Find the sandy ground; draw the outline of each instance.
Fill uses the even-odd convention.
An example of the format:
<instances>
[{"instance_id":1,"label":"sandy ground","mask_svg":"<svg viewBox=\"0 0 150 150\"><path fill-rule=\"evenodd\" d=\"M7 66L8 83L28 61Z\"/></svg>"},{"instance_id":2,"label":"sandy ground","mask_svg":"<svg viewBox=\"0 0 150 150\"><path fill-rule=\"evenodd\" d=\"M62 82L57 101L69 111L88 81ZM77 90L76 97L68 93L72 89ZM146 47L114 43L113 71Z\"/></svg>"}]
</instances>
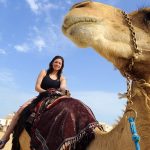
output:
<instances>
[{"instance_id":1,"label":"sandy ground","mask_svg":"<svg viewBox=\"0 0 150 150\"><path fill-rule=\"evenodd\" d=\"M12 138L10 136L10 139L5 146L6 147L2 150L11 150L11 146ZM0 139L4 133L5 132L0 132Z\"/></svg>"}]
</instances>

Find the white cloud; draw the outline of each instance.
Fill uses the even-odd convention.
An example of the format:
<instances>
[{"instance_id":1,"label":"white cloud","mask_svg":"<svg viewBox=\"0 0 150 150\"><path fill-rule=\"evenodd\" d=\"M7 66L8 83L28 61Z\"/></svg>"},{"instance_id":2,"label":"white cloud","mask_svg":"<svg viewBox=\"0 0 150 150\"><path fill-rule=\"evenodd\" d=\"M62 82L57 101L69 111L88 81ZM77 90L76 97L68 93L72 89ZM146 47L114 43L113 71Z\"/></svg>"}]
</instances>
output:
<instances>
[{"instance_id":1,"label":"white cloud","mask_svg":"<svg viewBox=\"0 0 150 150\"><path fill-rule=\"evenodd\" d=\"M4 87L12 87L10 88L14 87L12 88L16 87L15 79L14 78L13 73L9 70L5 69L7 70L1 70L0 73L0 85Z\"/></svg>"},{"instance_id":2,"label":"white cloud","mask_svg":"<svg viewBox=\"0 0 150 150\"><path fill-rule=\"evenodd\" d=\"M58 5L53 4L47 1L48 0L43 1L33 0L26 0L26 1L30 7L31 10L36 14L38 14L42 12L46 12L51 9L58 9L59 8Z\"/></svg>"},{"instance_id":3,"label":"white cloud","mask_svg":"<svg viewBox=\"0 0 150 150\"><path fill-rule=\"evenodd\" d=\"M40 31L38 28L39 27L33 26L33 31L38 34Z\"/></svg>"},{"instance_id":4,"label":"white cloud","mask_svg":"<svg viewBox=\"0 0 150 150\"><path fill-rule=\"evenodd\" d=\"M41 52L44 47L45 49L46 45L45 41L42 37L38 36L40 37L36 37L35 41L34 39L34 45L39 49L37 50Z\"/></svg>"},{"instance_id":5,"label":"white cloud","mask_svg":"<svg viewBox=\"0 0 150 150\"><path fill-rule=\"evenodd\" d=\"M3 72L0 72L0 82L6 82L4 81L12 82L13 80L12 74L9 72L5 72L7 71Z\"/></svg>"},{"instance_id":6,"label":"white cloud","mask_svg":"<svg viewBox=\"0 0 150 150\"><path fill-rule=\"evenodd\" d=\"M31 9L34 13L37 13L39 8L39 6L37 2L37 0L26 0L26 1L29 5Z\"/></svg>"},{"instance_id":7,"label":"white cloud","mask_svg":"<svg viewBox=\"0 0 150 150\"><path fill-rule=\"evenodd\" d=\"M7 52L3 49L0 49L0 54L1 54L5 55L6 53Z\"/></svg>"},{"instance_id":8,"label":"white cloud","mask_svg":"<svg viewBox=\"0 0 150 150\"><path fill-rule=\"evenodd\" d=\"M75 46L66 38L64 38L64 36L62 33L60 25L56 24L55 24L51 21L51 23L48 22L51 20L52 20L51 15L50 18L42 24L44 25L42 26L33 25L30 32L29 31L28 36L24 42L21 43L27 43L25 44L19 44L14 46L17 51L22 52L28 52L32 51L39 52L43 51L52 52L63 54L67 54L69 49L68 48L68 44L69 42L71 48L71 46Z\"/></svg>"},{"instance_id":9,"label":"white cloud","mask_svg":"<svg viewBox=\"0 0 150 150\"><path fill-rule=\"evenodd\" d=\"M25 52L29 51L29 46L25 43L24 43L20 45L15 45L14 47L17 51L21 52Z\"/></svg>"},{"instance_id":10,"label":"white cloud","mask_svg":"<svg viewBox=\"0 0 150 150\"><path fill-rule=\"evenodd\" d=\"M51 9L57 9L58 7L59 6L51 3L46 3L41 5L39 6L41 6L40 9L44 11L47 11Z\"/></svg>"},{"instance_id":11,"label":"white cloud","mask_svg":"<svg viewBox=\"0 0 150 150\"><path fill-rule=\"evenodd\" d=\"M33 26L32 30L33 31L29 33L27 38L26 41L23 42L23 44L19 44L14 46L15 49L19 52L27 53L28 52L32 51L36 51L40 52L45 48L47 47L46 42L47 44L47 39L45 35L44 31L35 26Z\"/></svg>"}]
</instances>

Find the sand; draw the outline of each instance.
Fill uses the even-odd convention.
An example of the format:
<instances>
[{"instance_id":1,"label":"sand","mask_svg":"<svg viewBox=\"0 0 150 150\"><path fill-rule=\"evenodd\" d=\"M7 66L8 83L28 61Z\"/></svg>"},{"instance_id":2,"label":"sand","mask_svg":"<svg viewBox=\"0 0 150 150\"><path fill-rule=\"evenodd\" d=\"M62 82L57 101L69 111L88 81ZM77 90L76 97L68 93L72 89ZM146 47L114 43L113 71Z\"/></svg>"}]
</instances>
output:
<instances>
[{"instance_id":1,"label":"sand","mask_svg":"<svg viewBox=\"0 0 150 150\"><path fill-rule=\"evenodd\" d=\"M11 146L12 138L11 136L10 139L5 146L6 147L2 150L11 150ZM0 139L4 133L5 132L0 132Z\"/></svg>"}]
</instances>

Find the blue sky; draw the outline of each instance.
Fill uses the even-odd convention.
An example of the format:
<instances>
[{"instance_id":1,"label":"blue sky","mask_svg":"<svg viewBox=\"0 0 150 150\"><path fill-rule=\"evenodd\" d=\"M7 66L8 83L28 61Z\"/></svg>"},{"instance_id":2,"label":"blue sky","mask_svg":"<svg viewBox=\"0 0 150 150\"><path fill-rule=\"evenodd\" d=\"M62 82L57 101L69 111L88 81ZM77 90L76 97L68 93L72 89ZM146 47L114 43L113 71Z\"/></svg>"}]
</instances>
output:
<instances>
[{"instance_id":1,"label":"blue sky","mask_svg":"<svg viewBox=\"0 0 150 150\"><path fill-rule=\"evenodd\" d=\"M114 66L101 57L93 50L91 48L81 49L77 47L68 39L62 34L61 27L65 15L74 3L79 2L79 0L20 0L22 1L14 0L0 0L0 118L4 117L9 113L16 111L19 107L22 104L27 100L37 95L34 89L36 79L41 69L47 69L49 61L56 55L62 55L65 60L65 65L64 74L67 80L68 85L73 97L80 99L92 109L97 119L97 120L108 123L113 124L118 116L122 114L122 109L124 108L125 100L118 100L117 93L126 91L126 81L114 67ZM115 6L127 12L131 12L141 7L150 5L150 0L99 0L98 1Z\"/></svg>"}]
</instances>

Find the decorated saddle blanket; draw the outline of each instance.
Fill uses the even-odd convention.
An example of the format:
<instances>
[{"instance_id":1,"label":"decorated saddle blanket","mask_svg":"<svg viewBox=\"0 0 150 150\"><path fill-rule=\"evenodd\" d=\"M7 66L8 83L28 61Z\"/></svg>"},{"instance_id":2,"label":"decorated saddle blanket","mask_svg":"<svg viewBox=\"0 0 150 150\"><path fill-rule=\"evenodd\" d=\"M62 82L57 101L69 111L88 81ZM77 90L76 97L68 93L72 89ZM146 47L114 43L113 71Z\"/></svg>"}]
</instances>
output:
<instances>
[{"instance_id":1,"label":"decorated saddle blanket","mask_svg":"<svg viewBox=\"0 0 150 150\"><path fill-rule=\"evenodd\" d=\"M65 95L55 91L50 91L41 95L40 95L34 100L32 104L27 107L22 113L19 120L14 132L12 150L20 150L19 140L19 136L24 128L26 127L27 122L30 122L30 116L31 118L32 125L30 129L31 143L31 149L34 150L85 150L88 145L94 138L94 128L99 127L102 131L103 128L96 120L94 115L88 106L87 106L79 100L66 96ZM32 118L32 114L34 114Z\"/></svg>"},{"instance_id":2,"label":"decorated saddle blanket","mask_svg":"<svg viewBox=\"0 0 150 150\"><path fill-rule=\"evenodd\" d=\"M91 110L84 104L80 101L76 99L70 98L64 98L66 97L55 100L51 105L47 105L44 111L39 112L35 118L35 119L32 130L31 139L31 147L36 150L64 150L68 147L72 150L85 150L88 145L94 137L94 134L93 129L99 125L94 116Z\"/></svg>"}]
</instances>

